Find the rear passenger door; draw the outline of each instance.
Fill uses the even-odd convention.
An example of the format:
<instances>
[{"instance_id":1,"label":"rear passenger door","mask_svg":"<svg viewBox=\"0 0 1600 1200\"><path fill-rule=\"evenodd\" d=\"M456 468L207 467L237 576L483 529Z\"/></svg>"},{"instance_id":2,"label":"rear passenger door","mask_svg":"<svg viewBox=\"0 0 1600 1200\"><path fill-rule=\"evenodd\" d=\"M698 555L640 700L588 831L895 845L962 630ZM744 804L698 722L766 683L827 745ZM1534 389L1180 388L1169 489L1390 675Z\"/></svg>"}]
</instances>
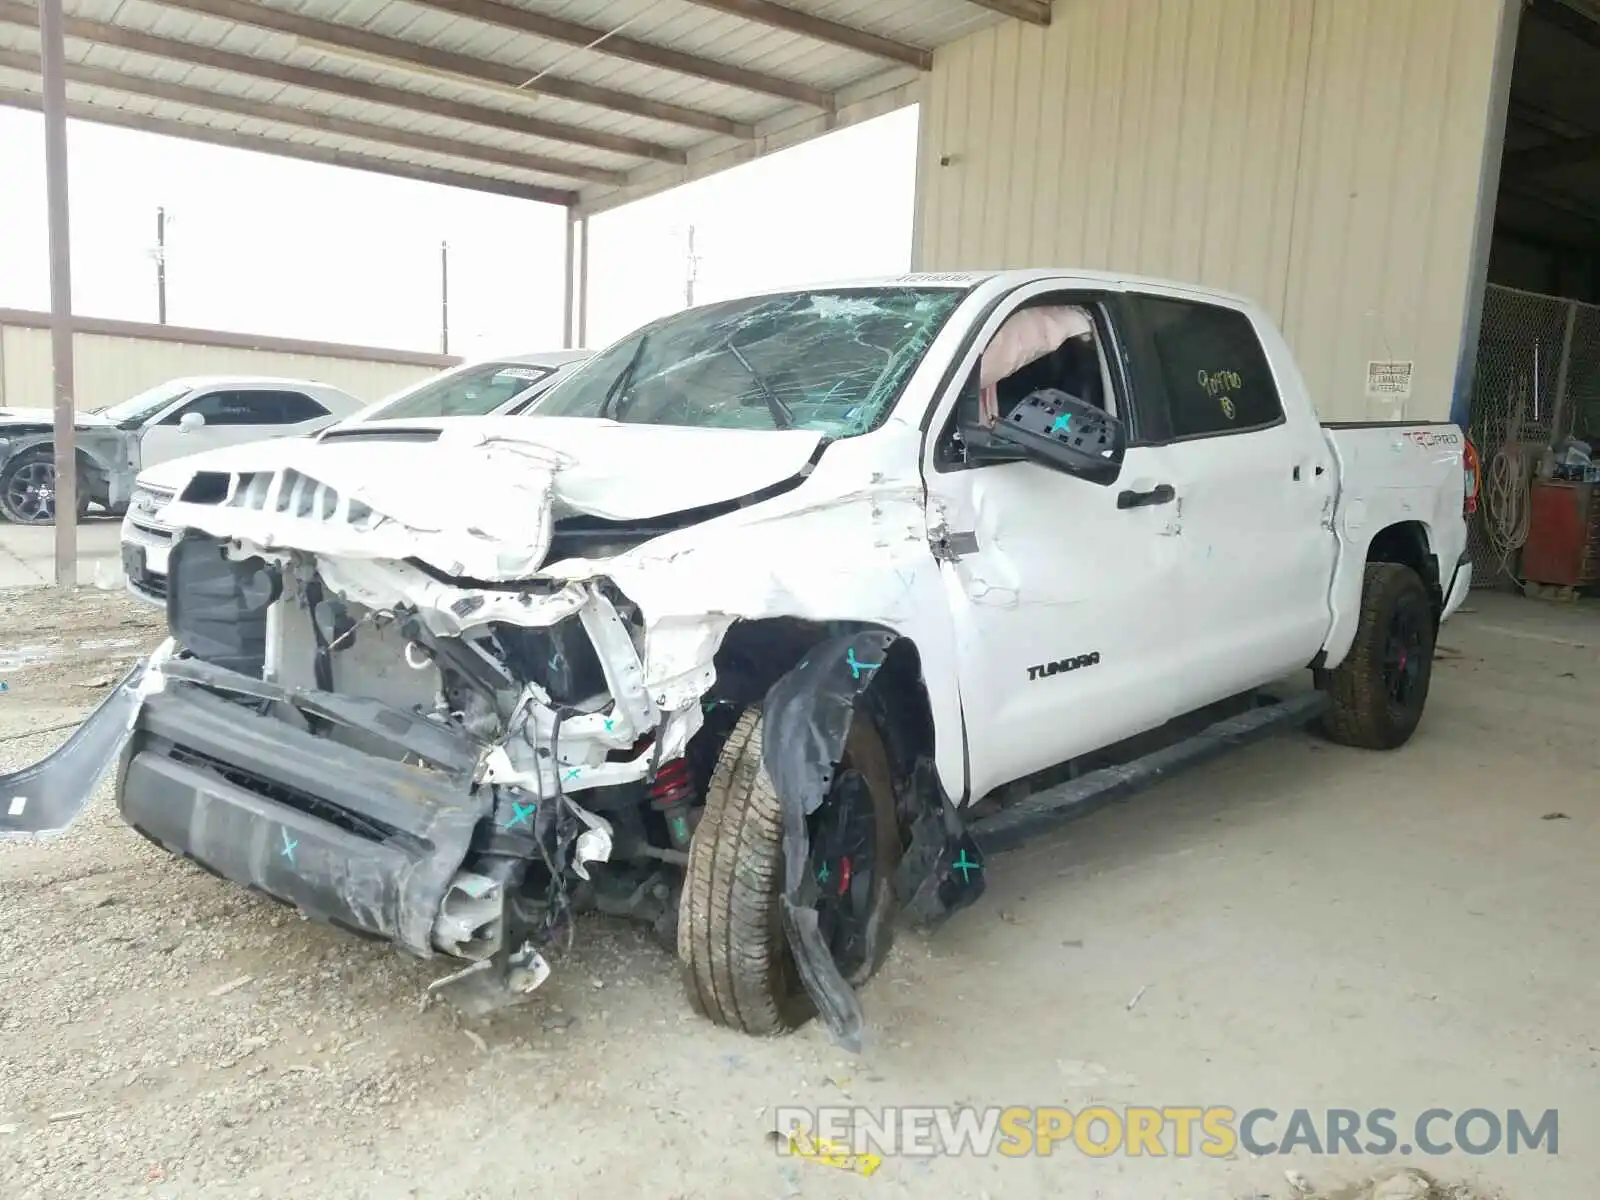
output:
<instances>
[{"instance_id":1,"label":"rear passenger door","mask_svg":"<svg viewBox=\"0 0 1600 1200\"><path fill-rule=\"evenodd\" d=\"M1270 682L1307 665L1326 636L1336 540L1323 523L1332 503L1336 475L1327 443L1282 340L1269 327L1270 351L1250 310L1185 295L1135 292L1128 297L1143 352L1136 354L1142 394L1161 397L1164 427L1151 436L1163 445L1177 498L1178 543L1183 547L1183 582L1172 613L1180 632L1172 676L1188 709Z\"/></svg>"},{"instance_id":2,"label":"rear passenger door","mask_svg":"<svg viewBox=\"0 0 1600 1200\"><path fill-rule=\"evenodd\" d=\"M144 466L214 448L300 432L332 419L332 414L324 405L303 391L278 388L234 387L203 391L168 412L142 435L141 455Z\"/></svg>"}]
</instances>

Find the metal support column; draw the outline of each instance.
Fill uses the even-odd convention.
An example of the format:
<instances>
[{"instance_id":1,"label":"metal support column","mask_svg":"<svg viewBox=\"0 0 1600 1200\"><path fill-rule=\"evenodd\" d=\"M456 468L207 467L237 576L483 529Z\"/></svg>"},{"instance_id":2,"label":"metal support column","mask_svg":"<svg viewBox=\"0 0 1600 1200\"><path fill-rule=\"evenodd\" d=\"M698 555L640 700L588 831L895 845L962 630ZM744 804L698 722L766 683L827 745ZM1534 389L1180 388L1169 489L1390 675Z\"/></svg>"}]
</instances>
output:
<instances>
[{"instance_id":1,"label":"metal support column","mask_svg":"<svg viewBox=\"0 0 1600 1200\"><path fill-rule=\"evenodd\" d=\"M567 212L564 258L563 348L574 349L575 341L575 251L577 218L573 209L569 208Z\"/></svg>"},{"instance_id":2,"label":"metal support column","mask_svg":"<svg viewBox=\"0 0 1600 1200\"><path fill-rule=\"evenodd\" d=\"M578 244L577 334L576 348L584 348L588 346L588 301L590 256L589 251L590 221L586 215L580 221Z\"/></svg>"},{"instance_id":3,"label":"metal support column","mask_svg":"<svg viewBox=\"0 0 1600 1200\"><path fill-rule=\"evenodd\" d=\"M75 419L65 80L63 0L41 0L39 22L41 44L43 107L45 140L51 307L51 334L53 373L55 471L55 580L58 587L75 587L77 580L77 477L75 453Z\"/></svg>"}]
</instances>

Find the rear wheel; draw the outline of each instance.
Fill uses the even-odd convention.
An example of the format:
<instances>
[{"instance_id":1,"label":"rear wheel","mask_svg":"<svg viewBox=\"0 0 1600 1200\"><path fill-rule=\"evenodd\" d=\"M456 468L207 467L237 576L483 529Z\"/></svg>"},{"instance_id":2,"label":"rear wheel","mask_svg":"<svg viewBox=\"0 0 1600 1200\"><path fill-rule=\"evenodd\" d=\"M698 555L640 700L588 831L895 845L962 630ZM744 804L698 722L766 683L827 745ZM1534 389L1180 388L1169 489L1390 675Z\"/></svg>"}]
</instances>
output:
<instances>
[{"instance_id":1,"label":"rear wheel","mask_svg":"<svg viewBox=\"0 0 1600 1200\"><path fill-rule=\"evenodd\" d=\"M1321 723L1323 733L1337 743L1372 749L1395 749L1409 740L1420 721L1430 687L1436 625L1433 603L1420 577L1409 566L1379 562L1366 565L1361 612L1355 639L1345 660L1323 680L1333 704Z\"/></svg>"},{"instance_id":2,"label":"rear wheel","mask_svg":"<svg viewBox=\"0 0 1600 1200\"><path fill-rule=\"evenodd\" d=\"M705 809L691 845L678 922L678 949L691 1002L697 1011L717 1023L757 1036L793 1030L814 1016L814 1008L801 982L782 926L780 899L784 883L781 804L762 765L762 713L752 708L743 714L721 750L708 791ZM819 929L841 973L853 987L873 976L888 951L887 936L868 937L869 929L885 930L900 849L888 756L870 718L856 714L832 791L808 822L809 869L819 888L816 901Z\"/></svg>"},{"instance_id":3,"label":"rear wheel","mask_svg":"<svg viewBox=\"0 0 1600 1200\"><path fill-rule=\"evenodd\" d=\"M0 510L8 520L16 524L47 525L55 521L56 489L56 473L53 450L46 446L16 456L0 470ZM80 519L87 514L89 503L87 483L80 469L77 475L77 515Z\"/></svg>"}]
</instances>

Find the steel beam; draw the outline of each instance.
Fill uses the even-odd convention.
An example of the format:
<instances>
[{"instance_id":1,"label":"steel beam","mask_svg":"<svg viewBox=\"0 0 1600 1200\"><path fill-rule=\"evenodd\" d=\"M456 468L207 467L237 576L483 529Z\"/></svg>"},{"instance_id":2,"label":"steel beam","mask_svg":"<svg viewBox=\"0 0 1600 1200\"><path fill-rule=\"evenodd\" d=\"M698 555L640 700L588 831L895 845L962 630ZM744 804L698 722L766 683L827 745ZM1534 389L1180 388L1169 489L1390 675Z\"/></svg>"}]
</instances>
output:
<instances>
[{"instance_id":1,"label":"steel beam","mask_svg":"<svg viewBox=\"0 0 1600 1200\"><path fill-rule=\"evenodd\" d=\"M56 587L75 588L77 581L77 478L75 444L74 358L71 287L69 178L67 150L63 0L42 0L40 15L42 106L44 115L51 316L55 474L54 566Z\"/></svg>"},{"instance_id":2,"label":"steel beam","mask_svg":"<svg viewBox=\"0 0 1600 1200\"><path fill-rule=\"evenodd\" d=\"M247 78L256 78L367 102L628 156L675 164L687 162L685 151L643 139L569 125L514 111L428 95L406 89L233 52L68 15L64 23L68 40L119 48L145 56L202 67ZM32 28L37 24L37 9L14 0L0 0L0 23Z\"/></svg>"},{"instance_id":3,"label":"steel beam","mask_svg":"<svg viewBox=\"0 0 1600 1200\"><path fill-rule=\"evenodd\" d=\"M931 71L933 56L930 50L786 6L770 0L688 0L696 5L801 35L817 41L849 49L924 71Z\"/></svg>"},{"instance_id":4,"label":"steel beam","mask_svg":"<svg viewBox=\"0 0 1600 1200\"><path fill-rule=\"evenodd\" d=\"M526 67L415 43L352 26L309 17L297 12L242 0L157 0L165 6L281 33L313 44L311 48L328 47L375 59L395 70L417 69L425 73L440 73L503 86L528 94L543 94L594 107L737 138L750 138L754 132L748 125L720 115L567 78L531 71Z\"/></svg>"},{"instance_id":5,"label":"steel beam","mask_svg":"<svg viewBox=\"0 0 1600 1200\"><path fill-rule=\"evenodd\" d=\"M409 0L412 4L508 29L680 74L826 109L833 107L830 93L764 72L728 64L636 39L617 32L580 23L494 0Z\"/></svg>"}]
</instances>

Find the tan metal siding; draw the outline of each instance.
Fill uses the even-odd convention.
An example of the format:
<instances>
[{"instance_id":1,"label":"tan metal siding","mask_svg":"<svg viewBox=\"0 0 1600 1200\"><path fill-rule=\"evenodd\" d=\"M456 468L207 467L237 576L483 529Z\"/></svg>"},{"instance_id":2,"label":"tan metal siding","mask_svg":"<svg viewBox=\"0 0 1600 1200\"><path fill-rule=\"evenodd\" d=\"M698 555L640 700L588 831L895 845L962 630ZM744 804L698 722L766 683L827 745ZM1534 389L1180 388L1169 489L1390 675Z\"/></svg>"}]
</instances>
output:
<instances>
[{"instance_id":1,"label":"tan metal siding","mask_svg":"<svg viewBox=\"0 0 1600 1200\"><path fill-rule=\"evenodd\" d=\"M1194 281L1251 296L1282 323L1325 418L1447 417L1467 299L1501 0L1060 0L1048 29L1007 21L937 50L922 125L918 267L935 270L994 267L1079 266ZM1389 357L1416 361L1413 397L1403 409L1365 399L1366 362Z\"/></svg>"},{"instance_id":2,"label":"tan metal siding","mask_svg":"<svg viewBox=\"0 0 1600 1200\"><path fill-rule=\"evenodd\" d=\"M81 333L76 336L74 368L78 408L88 410L111 404L165 380L188 375L223 374L255 374L315 380L340 388L365 401L377 400L406 385L435 374L439 367L354 360L306 354L293 354ZM0 327L0 407L50 407L52 399L50 334L47 330L14 326Z\"/></svg>"}]
</instances>

